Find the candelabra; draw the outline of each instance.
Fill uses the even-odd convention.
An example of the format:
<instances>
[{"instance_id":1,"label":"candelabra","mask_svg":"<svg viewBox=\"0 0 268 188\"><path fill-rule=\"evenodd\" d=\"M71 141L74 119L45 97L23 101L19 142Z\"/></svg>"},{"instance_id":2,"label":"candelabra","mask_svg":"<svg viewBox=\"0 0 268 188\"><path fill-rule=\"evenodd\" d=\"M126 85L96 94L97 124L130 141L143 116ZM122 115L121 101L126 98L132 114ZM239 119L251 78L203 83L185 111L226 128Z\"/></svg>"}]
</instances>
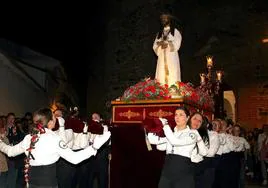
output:
<instances>
[{"instance_id":1,"label":"candelabra","mask_svg":"<svg viewBox=\"0 0 268 188\"><path fill-rule=\"evenodd\" d=\"M223 72L222 70L218 70L214 71L213 66L213 57L211 56L207 56L207 72L205 73L200 73L200 87L203 91L207 93L214 99L215 107L215 117L223 118L224 114L223 113L223 91L221 85L222 87Z\"/></svg>"}]
</instances>

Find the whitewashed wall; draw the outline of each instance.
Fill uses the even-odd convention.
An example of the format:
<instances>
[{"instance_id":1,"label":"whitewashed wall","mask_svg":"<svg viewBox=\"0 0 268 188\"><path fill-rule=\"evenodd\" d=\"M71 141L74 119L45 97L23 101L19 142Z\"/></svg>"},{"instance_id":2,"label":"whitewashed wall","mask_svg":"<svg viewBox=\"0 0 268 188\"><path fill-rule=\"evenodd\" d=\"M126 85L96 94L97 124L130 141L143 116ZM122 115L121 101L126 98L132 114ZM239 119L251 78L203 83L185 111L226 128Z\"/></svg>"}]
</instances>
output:
<instances>
[{"instance_id":1,"label":"whitewashed wall","mask_svg":"<svg viewBox=\"0 0 268 188\"><path fill-rule=\"evenodd\" d=\"M18 117L23 116L25 112L29 111L31 112L43 106L48 106L50 102L45 92L40 89L28 78L17 68L12 64L10 60L6 58L3 54L0 54L0 115L5 115L9 112L14 112ZM45 86L45 80L46 74L43 72L35 69L24 67L24 69L28 69L28 71L35 80L41 84L39 85Z\"/></svg>"}]
</instances>

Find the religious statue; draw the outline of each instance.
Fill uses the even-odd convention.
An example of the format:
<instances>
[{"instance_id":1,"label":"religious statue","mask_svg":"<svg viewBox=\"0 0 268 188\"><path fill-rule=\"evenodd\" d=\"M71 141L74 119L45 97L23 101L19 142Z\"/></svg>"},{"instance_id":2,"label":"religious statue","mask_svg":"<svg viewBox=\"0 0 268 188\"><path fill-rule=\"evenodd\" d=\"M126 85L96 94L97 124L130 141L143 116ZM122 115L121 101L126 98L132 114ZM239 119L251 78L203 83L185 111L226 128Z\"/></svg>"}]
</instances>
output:
<instances>
[{"instance_id":1,"label":"religious statue","mask_svg":"<svg viewBox=\"0 0 268 188\"><path fill-rule=\"evenodd\" d=\"M153 49L158 58L157 61L157 65L155 77L161 84L166 84L170 86L174 84L178 81L181 81L181 78L180 63L178 51L180 49L182 37L181 34L177 28L175 28L174 23L174 18L170 13L166 12L163 12L160 17L161 25L161 29L157 34L156 38L153 45Z\"/></svg>"}]
</instances>

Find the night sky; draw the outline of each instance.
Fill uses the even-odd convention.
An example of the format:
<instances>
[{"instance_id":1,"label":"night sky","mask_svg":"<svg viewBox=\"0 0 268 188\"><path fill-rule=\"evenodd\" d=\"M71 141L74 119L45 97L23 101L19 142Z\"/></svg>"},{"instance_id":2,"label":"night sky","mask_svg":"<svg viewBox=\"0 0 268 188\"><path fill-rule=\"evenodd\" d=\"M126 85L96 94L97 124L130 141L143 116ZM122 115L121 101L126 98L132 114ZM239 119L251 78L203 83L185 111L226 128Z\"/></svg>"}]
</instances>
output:
<instances>
[{"instance_id":1,"label":"night sky","mask_svg":"<svg viewBox=\"0 0 268 188\"><path fill-rule=\"evenodd\" d=\"M58 7L50 6L50 8L42 6L27 7L29 8L22 7L18 10L14 10L13 7L5 7L6 12L1 12L1 22L0 37L8 39L14 42L30 48L36 51L55 58L62 62L70 81L77 92L80 99L80 105L86 106L87 79L91 70L87 68L92 62L92 60L95 56L96 52L103 47L102 45L105 39L106 32L105 27L108 19L109 11L117 7L110 6L113 1L114 2L124 2L121 0L111 0L106 2L111 4L109 5L103 3L103 1L94 1L87 5L86 4L77 6L73 4ZM250 5L250 9L253 9L261 15L263 11L267 12L267 0L257 0L253 3L249 0L244 0ZM191 6L195 10L198 6L209 7L218 6L218 0L217 2L210 0L192 0L191 2L196 6ZM185 12L180 12L181 15L188 15L189 19L188 25L193 24L191 21L192 10L185 10ZM236 1L227 0L219 2L226 2L221 5L242 2L242 0ZM101 64L95 65L100 66Z\"/></svg>"},{"instance_id":2,"label":"night sky","mask_svg":"<svg viewBox=\"0 0 268 188\"><path fill-rule=\"evenodd\" d=\"M103 34L105 23L105 16L100 9L100 5L97 4L93 7L88 7L88 10L76 9L49 9L40 10L40 8L33 7L32 9L24 9L9 16L5 16L2 25L0 33L0 37L4 38L21 45L28 47L33 50L61 61L67 73L69 81L77 92L80 99L80 103L86 104L86 100L87 74L90 74L87 69L88 66L91 62L91 58L101 46L95 46L102 44L97 42ZM98 35L98 38L93 36Z\"/></svg>"}]
</instances>

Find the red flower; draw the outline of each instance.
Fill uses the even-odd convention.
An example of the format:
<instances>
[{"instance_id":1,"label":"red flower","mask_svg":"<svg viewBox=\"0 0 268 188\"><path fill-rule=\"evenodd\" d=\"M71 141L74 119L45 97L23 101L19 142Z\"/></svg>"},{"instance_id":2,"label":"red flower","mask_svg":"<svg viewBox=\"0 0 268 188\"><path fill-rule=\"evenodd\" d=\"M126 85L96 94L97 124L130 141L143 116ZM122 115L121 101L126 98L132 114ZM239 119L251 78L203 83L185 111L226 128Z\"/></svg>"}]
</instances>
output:
<instances>
[{"instance_id":1,"label":"red flower","mask_svg":"<svg viewBox=\"0 0 268 188\"><path fill-rule=\"evenodd\" d=\"M147 97L150 97L150 94L149 93L145 93L146 98Z\"/></svg>"}]
</instances>

